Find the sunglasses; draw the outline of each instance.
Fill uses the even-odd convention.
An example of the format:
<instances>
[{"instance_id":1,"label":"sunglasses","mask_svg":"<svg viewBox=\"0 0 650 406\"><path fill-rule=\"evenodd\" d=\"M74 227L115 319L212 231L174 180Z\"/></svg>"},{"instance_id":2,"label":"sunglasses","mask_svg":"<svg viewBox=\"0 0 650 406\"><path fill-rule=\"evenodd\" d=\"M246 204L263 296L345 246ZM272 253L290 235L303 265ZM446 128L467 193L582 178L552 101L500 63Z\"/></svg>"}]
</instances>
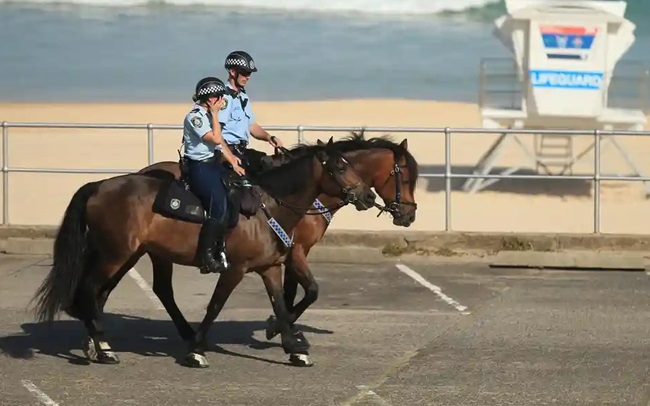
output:
<instances>
[{"instance_id":1,"label":"sunglasses","mask_svg":"<svg viewBox=\"0 0 650 406\"><path fill-rule=\"evenodd\" d=\"M253 72L245 71L240 71L242 70L238 71L238 74L245 77L250 77L252 73Z\"/></svg>"}]
</instances>

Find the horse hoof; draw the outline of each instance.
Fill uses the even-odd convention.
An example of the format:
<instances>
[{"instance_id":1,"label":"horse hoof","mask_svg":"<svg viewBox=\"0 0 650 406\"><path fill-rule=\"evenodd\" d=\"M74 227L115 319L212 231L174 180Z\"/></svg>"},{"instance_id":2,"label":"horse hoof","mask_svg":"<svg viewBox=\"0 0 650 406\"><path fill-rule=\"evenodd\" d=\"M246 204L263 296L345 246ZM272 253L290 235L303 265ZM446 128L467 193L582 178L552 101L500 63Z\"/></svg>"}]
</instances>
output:
<instances>
[{"instance_id":1,"label":"horse hoof","mask_svg":"<svg viewBox=\"0 0 650 406\"><path fill-rule=\"evenodd\" d=\"M204 355L194 352L189 352L185 357L181 364L184 366L194 368L205 368L210 367L206 357Z\"/></svg>"},{"instance_id":2,"label":"horse hoof","mask_svg":"<svg viewBox=\"0 0 650 406\"><path fill-rule=\"evenodd\" d=\"M273 339L276 336L280 333L280 330L276 319L272 314L267 320L266 335L266 339L269 340Z\"/></svg>"},{"instance_id":3,"label":"horse hoof","mask_svg":"<svg viewBox=\"0 0 650 406\"><path fill-rule=\"evenodd\" d=\"M119 364L120 362L119 358L115 352L111 351L103 351L98 354L97 358L97 362L101 364L112 365Z\"/></svg>"},{"instance_id":4,"label":"horse hoof","mask_svg":"<svg viewBox=\"0 0 650 406\"><path fill-rule=\"evenodd\" d=\"M289 359L291 364L294 366L301 367L310 367L314 365L314 363L310 356L308 354L300 353L295 353L291 354Z\"/></svg>"}]
</instances>

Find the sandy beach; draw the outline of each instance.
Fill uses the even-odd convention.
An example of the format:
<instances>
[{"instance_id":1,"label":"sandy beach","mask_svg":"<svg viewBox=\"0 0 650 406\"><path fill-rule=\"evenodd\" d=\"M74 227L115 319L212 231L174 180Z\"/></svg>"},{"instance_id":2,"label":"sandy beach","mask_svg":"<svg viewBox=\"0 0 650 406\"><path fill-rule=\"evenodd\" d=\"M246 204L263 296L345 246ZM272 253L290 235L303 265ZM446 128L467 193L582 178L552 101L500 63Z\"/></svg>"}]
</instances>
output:
<instances>
[{"instance_id":1,"label":"sandy beach","mask_svg":"<svg viewBox=\"0 0 650 406\"><path fill-rule=\"evenodd\" d=\"M593 226L592 184L586 181L501 181L484 191L472 194L462 191L463 180L452 181L452 229L460 231L592 232ZM261 125L292 125L418 127L481 127L477 105L468 103L373 99L312 102L256 102L253 107ZM55 129L11 128L9 132L9 166L27 168L118 168L136 170L147 165L146 130ZM0 103L0 121L17 122L166 124L179 125L190 104L66 104ZM58 224L72 194L84 182L110 175L10 173L9 178L9 220L11 224ZM648 233L650 220L646 214L650 208L642 182L602 182L601 231L608 233ZM445 193L443 180L421 178L416 193L418 212L413 230L444 230ZM442 173L444 169L444 138L442 134L391 134L397 142L408 138L409 148L419 162L421 173ZM469 173L497 137L489 134L452 134L452 164L454 172ZM387 215L376 219L376 211L358 213L352 208L345 208L336 215L332 228L384 230L395 229ZM179 130L156 130L154 134L154 161L176 160L181 136ZM644 175L650 174L650 162L646 158L650 153L650 139L639 137L617 137L618 142L625 147ZM602 152L602 173L631 174L617 150L605 142ZM535 167L514 142L495 164L501 169L519 165L527 167L527 173L534 173ZM587 153L574 168L573 174L589 174L593 172L593 153ZM305 132L306 141L313 142L318 138L341 137L347 133L325 133ZM578 154L593 140L585 135L574 139L574 153ZM297 143L297 132L275 132L288 146ZM533 151L533 136L520 136L524 144ZM270 152L269 146L254 141L253 147Z\"/></svg>"}]
</instances>

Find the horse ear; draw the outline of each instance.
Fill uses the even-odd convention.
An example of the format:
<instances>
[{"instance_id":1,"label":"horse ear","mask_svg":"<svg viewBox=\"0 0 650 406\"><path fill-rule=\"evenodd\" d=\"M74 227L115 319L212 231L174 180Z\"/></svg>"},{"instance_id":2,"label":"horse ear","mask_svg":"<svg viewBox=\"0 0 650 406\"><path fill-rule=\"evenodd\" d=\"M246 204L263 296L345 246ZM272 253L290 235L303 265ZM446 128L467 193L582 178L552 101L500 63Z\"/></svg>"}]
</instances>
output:
<instances>
[{"instance_id":1,"label":"horse ear","mask_svg":"<svg viewBox=\"0 0 650 406\"><path fill-rule=\"evenodd\" d=\"M317 145L322 147L326 145L319 139L317 141Z\"/></svg>"},{"instance_id":2,"label":"horse ear","mask_svg":"<svg viewBox=\"0 0 650 406\"><path fill-rule=\"evenodd\" d=\"M333 136L331 136L327 144L328 147L332 145L333 143Z\"/></svg>"},{"instance_id":3,"label":"horse ear","mask_svg":"<svg viewBox=\"0 0 650 406\"><path fill-rule=\"evenodd\" d=\"M407 151L408 149L408 143L406 137L400 144L400 145L404 151Z\"/></svg>"}]
</instances>

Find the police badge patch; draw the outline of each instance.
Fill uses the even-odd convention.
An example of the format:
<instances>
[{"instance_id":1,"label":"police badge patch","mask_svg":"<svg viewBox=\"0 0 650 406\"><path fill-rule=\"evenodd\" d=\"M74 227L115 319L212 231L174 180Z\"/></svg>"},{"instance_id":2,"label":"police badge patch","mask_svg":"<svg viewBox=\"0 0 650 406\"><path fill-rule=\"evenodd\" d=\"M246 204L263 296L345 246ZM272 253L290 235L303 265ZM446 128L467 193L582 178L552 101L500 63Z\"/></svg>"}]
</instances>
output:
<instances>
[{"instance_id":1,"label":"police badge patch","mask_svg":"<svg viewBox=\"0 0 650 406\"><path fill-rule=\"evenodd\" d=\"M192 116L191 122L194 127L199 128L202 126L202 120L200 117L196 116L194 116L193 118Z\"/></svg>"}]
</instances>

